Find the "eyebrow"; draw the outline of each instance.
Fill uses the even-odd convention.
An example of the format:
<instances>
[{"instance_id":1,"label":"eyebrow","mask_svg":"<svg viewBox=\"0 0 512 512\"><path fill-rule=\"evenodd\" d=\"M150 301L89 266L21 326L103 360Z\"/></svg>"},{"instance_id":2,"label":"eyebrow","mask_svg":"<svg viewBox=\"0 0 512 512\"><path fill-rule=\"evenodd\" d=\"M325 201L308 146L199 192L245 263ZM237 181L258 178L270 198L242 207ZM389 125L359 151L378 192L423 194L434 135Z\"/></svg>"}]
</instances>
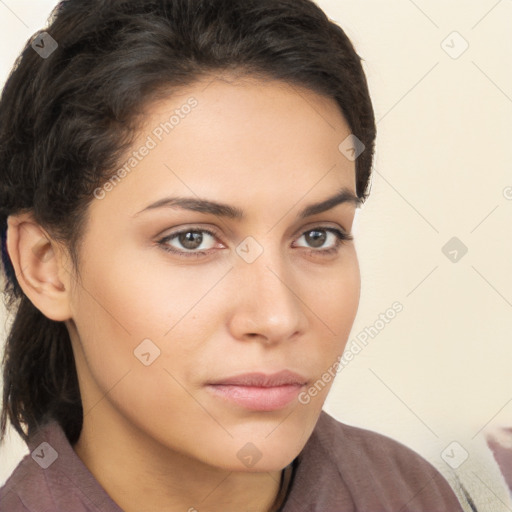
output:
<instances>
[{"instance_id":1,"label":"eyebrow","mask_svg":"<svg viewBox=\"0 0 512 512\"><path fill-rule=\"evenodd\" d=\"M135 217L144 212L162 208L179 208L198 212L240 221L246 218L244 210L234 206L209 200L195 198L179 197L165 197L149 205L137 213L132 216ZM357 207L362 204L362 200L358 197L350 190L344 187L337 194L322 201L308 205L297 214L298 218L302 219L330 210L339 205L346 203L353 204Z\"/></svg>"}]
</instances>

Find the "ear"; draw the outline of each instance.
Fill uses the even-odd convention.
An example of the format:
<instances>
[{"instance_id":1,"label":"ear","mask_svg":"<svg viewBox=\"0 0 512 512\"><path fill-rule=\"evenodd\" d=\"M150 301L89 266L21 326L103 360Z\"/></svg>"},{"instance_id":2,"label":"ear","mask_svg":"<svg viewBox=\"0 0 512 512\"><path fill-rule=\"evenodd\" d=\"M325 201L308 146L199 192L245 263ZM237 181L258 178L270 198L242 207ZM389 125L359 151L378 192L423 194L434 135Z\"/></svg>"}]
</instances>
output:
<instances>
[{"instance_id":1,"label":"ear","mask_svg":"<svg viewBox=\"0 0 512 512\"><path fill-rule=\"evenodd\" d=\"M70 285L72 277L67 265L67 258L61 248L34 219L32 213L24 213L9 216L7 220L7 250L16 274L17 279L24 293L34 305L38 309L49 319L57 321L65 321L71 317L70 298Z\"/></svg>"}]
</instances>

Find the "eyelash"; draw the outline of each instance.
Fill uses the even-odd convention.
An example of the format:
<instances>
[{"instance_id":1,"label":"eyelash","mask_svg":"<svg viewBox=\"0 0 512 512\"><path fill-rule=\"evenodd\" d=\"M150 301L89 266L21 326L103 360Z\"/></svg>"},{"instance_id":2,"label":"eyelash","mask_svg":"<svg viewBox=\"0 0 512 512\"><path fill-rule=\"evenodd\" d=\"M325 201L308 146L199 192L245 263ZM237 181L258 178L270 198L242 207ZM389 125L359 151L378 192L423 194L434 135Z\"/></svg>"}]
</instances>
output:
<instances>
[{"instance_id":1,"label":"eyelash","mask_svg":"<svg viewBox=\"0 0 512 512\"><path fill-rule=\"evenodd\" d=\"M216 232L203 228L195 228L191 227L168 235L156 242L164 251L185 257L199 257L208 255L210 251L195 251L191 250L187 251L181 251L171 247L167 243L176 238L180 235L192 232L195 233L206 233L215 238L219 238ZM323 226L318 226L307 230L302 233L301 237L306 234L315 231L326 231L334 234L337 238L335 246L328 249L310 249L308 254L312 255L329 256L338 252L343 244L354 239L352 235L335 228Z\"/></svg>"}]
</instances>

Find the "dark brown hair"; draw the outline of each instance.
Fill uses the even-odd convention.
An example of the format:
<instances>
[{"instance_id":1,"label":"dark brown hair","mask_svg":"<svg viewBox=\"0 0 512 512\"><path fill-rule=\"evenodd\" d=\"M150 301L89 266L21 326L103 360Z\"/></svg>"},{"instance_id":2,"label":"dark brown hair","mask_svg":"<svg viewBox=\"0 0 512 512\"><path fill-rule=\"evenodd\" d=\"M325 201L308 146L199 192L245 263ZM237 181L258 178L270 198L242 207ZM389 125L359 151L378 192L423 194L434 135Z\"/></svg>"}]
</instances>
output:
<instances>
[{"instance_id":1,"label":"dark brown hair","mask_svg":"<svg viewBox=\"0 0 512 512\"><path fill-rule=\"evenodd\" d=\"M93 198L93 191L113 175L122 153L132 141L144 106L157 97L169 95L201 78L225 71L268 79L275 79L306 88L335 100L351 130L366 147L356 161L356 193L364 202L368 193L376 133L374 114L361 59L343 30L310 0L64 0L56 7L49 20L49 26L28 41L6 82L0 101L0 226L5 277L4 293L6 306L13 315L6 342L3 363L3 406L0 422L0 439L4 438L8 419L26 441L38 425L53 417L59 422L72 444L79 438L83 414L73 352L65 323L48 319L25 296L17 280L5 246L7 216L24 211L31 212L38 223L57 241L66 245L78 276L80 239L86 225L88 205ZM44 57L30 44L42 36L44 31L59 44L54 52Z\"/></svg>"}]
</instances>

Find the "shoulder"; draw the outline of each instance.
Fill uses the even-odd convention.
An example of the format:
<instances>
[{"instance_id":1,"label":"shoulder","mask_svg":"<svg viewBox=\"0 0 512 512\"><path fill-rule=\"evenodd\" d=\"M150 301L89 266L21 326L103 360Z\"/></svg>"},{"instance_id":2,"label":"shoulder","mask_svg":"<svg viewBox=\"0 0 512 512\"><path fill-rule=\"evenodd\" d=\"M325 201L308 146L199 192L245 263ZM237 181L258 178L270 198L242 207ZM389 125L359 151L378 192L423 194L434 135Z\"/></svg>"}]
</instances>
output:
<instances>
[{"instance_id":1,"label":"shoulder","mask_svg":"<svg viewBox=\"0 0 512 512\"><path fill-rule=\"evenodd\" d=\"M0 511L13 512L49 512L66 510L76 512L121 512L120 508L114 503L75 453L59 424L55 421L50 421L42 426L38 432L28 442L30 453L23 458L0 490Z\"/></svg>"},{"instance_id":2,"label":"shoulder","mask_svg":"<svg viewBox=\"0 0 512 512\"><path fill-rule=\"evenodd\" d=\"M0 510L16 512L22 512L35 510L35 507L44 507L40 510L45 510L44 506L50 510L52 503L47 492L44 492L47 486L43 473L37 471L33 465L35 464L30 455L25 455L23 459L21 460L5 483L0 489Z\"/></svg>"},{"instance_id":3,"label":"shoulder","mask_svg":"<svg viewBox=\"0 0 512 512\"><path fill-rule=\"evenodd\" d=\"M408 447L381 434L342 423L322 411L312 434L298 458L295 484L302 489L300 493L295 491L299 501L309 493L316 492L314 488L321 489L326 498L322 506L344 507L344 510L361 511L369 510L390 511L458 512L463 510L450 486L440 473L428 462ZM310 503L311 510L316 510L315 503Z\"/></svg>"}]
</instances>

